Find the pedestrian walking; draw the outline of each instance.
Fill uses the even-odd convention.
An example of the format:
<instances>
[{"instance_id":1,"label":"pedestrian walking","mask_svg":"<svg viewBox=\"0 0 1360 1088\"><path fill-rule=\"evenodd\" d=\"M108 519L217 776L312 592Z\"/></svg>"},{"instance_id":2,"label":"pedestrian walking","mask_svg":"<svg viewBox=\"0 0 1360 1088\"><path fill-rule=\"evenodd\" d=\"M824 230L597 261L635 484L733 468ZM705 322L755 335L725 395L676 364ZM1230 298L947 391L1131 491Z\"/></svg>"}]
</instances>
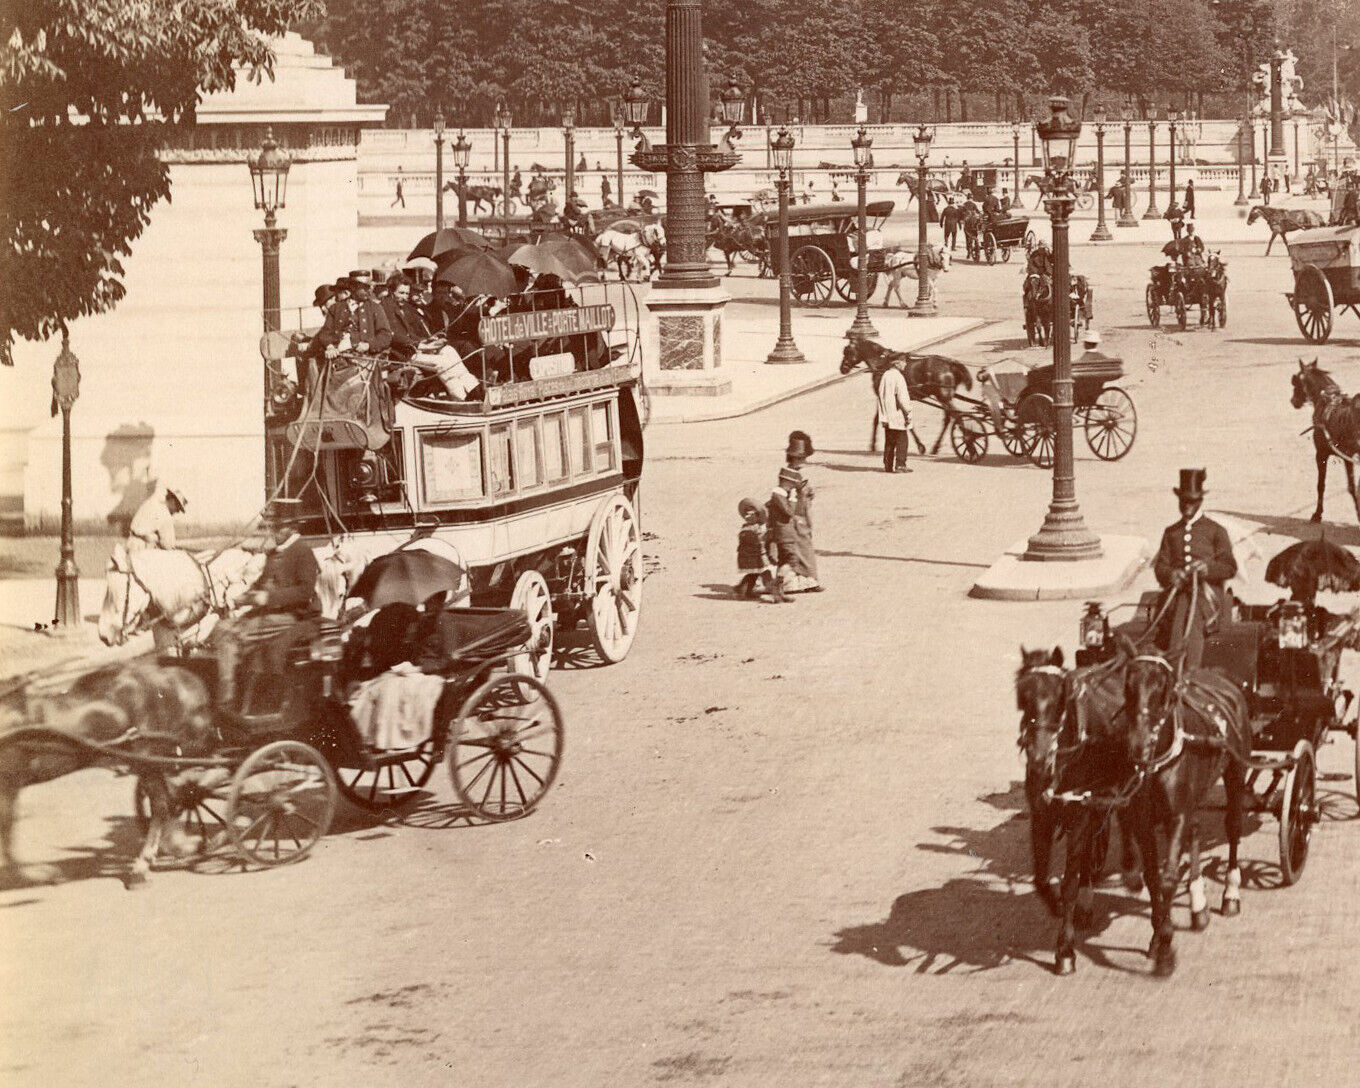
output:
<instances>
[{"instance_id":1,"label":"pedestrian walking","mask_svg":"<svg viewBox=\"0 0 1360 1088\"><path fill-rule=\"evenodd\" d=\"M839 195L837 179L833 178L831 182L831 198L832 202L839 202L844 199Z\"/></svg>"},{"instance_id":2,"label":"pedestrian walking","mask_svg":"<svg viewBox=\"0 0 1360 1088\"><path fill-rule=\"evenodd\" d=\"M611 204L612 187L607 176L602 176L601 181L601 190L602 206L607 207Z\"/></svg>"},{"instance_id":3,"label":"pedestrian walking","mask_svg":"<svg viewBox=\"0 0 1360 1088\"><path fill-rule=\"evenodd\" d=\"M1173 240L1179 241L1184 225L1184 209L1175 201L1174 194L1164 214L1164 218L1169 222L1173 233Z\"/></svg>"},{"instance_id":4,"label":"pedestrian walking","mask_svg":"<svg viewBox=\"0 0 1360 1088\"><path fill-rule=\"evenodd\" d=\"M815 451L809 435L801 430L790 432L785 463L766 507L770 526L770 535L775 547L779 581L785 593L823 591L817 576L815 548L813 544L811 510L814 490L801 469Z\"/></svg>"},{"instance_id":5,"label":"pedestrian walking","mask_svg":"<svg viewBox=\"0 0 1360 1088\"><path fill-rule=\"evenodd\" d=\"M154 491L137 509L130 522L125 546L129 552L150 549L170 549L176 547L176 532L173 518L186 510L187 502L182 491L168 487Z\"/></svg>"},{"instance_id":6,"label":"pedestrian walking","mask_svg":"<svg viewBox=\"0 0 1360 1088\"><path fill-rule=\"evenodd\" d=\"M951 195L946 198L946 205L939 217L943 228L943 244L948 247L951 252L956 248L958 228L962 215L960 208L955 204L954 197Z\"/></svg>"},{"instance_id":7,"label":"pedestrian walking","mask_svg":"<svg viewBox=\"0 0 1360 1088\"><path fill-rule=\"evenodd\" d=\"M1195 218L1196 212L1196 195L1193 178L1187 180L1185 190L1183 203L1184 213L1186 218Z\"/></svg>"},{"instance_id":8,"label":"pedestrian walking","mask_svg":"<svg viewBox=\"0 0 1360 1088\"><path fill-rule=\"evenodd\" d=\"M401 207L406 208L404 197L404 179L402 173L402 167L399 165L395 182L395 197L390 206L395 208L399 203Z\"/></svg>"},{"instance_id":9,"label":"pedestrian walking","mask_svg":"<svg viewBox=\"0 0 1360 1088\"><path fill-rule=\"evenodd\" d=\"M911 423L911 401L904 371L909 357L904 353L895 353L888 369L884 371L878 387L878 402L879 420L885 429L884 452L884 471L890 473L913 471L907 466L908 446L908 433Z\"/></svg>"},{"instance_id":10,"label":"pedestrian walking","mask_svg":"<svg viewBox=\"0 0 1360 1088\"><path fill-rule=\"evenodd\" d=\"M792 603L791 598L786 595L776 576L776 553L767 528L767 512L756 499L744 498L738 503L738 512L744 521L738 535L737 562L740 579L732 591L740 599L753 599L768 593L775 603Z\"/></svg>"},{"instance_id":11,"label":"pedestrian walking","mask_svg":"<svg viewBox=\"0 0 1360 1088\"><path fill-rule=\"evenodd\" d=\"M1264 174L1260 181L1260 192L1263 205L1270 206L1270 195L1273 190L1273 182L1268 174Z\"/></svg>"}]
</instances>

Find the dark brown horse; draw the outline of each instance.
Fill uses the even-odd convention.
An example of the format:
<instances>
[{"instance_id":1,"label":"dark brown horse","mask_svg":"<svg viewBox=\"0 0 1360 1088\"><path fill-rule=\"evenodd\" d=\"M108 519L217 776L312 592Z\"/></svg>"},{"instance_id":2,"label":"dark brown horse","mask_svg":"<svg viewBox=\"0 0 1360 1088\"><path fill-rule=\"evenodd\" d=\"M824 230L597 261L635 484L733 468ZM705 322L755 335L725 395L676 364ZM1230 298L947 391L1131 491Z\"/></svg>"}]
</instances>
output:
<instances>
[{"instance_id":1,"label":"dark brown horse","mask_svg":"<svg viewBox=\"0 0 1360 1088\"><path fill-rule=\"evenodd\" d=\"M918 355L892 351L877 341L859 337L849 341L844 349L840 371L843 375L851 373L859 364L868 366L872 374L875 398L884 372L894 361L905 356L908 361L905 374L911 399L918 403L932 403L944 413L942 429L931 449L932 454L937 453L952 419L951 401L957 389L971 390L973 382L972 375L964 365L955 359L938 355ZM871 452L876 449L880 426L876 400L870 447ZM926 448L917 436L916 441L919 452L924 453Z\"/></svg>"},{"instance_id":2,"label":"dark brown horse","mask_svg":"<svg viewBox=\"0 0 1360 1088\"><path fill-rule=\"evenodd\" d=\"M1324 218L1317 213L1307 209L1272 207L1257 205L1252 207L1247 219L1247 224L1251 225L1259 219L1264 219L1271 232L1265 253L1267 257L1277 236L1287 242L1287 234L1294 231L1327 226Z\"/></svg>"},{"instance_id":3,"label":"dark brown horse","mask_svg":"<svg viewBox=\"0 0 1360 1088\"><path fill-rule=\"evenodd\" d=\"M745 221L734 221L724 216L710 224L706 241L708 247L718 249L725 258L728 276L734 271L736 257L743 254L752 254L758 263L757 276L764 276L769 263L769 247L764 230Z\"/></svg>"},{"instance_id":4,"label":"dark brown horse","mask_svg":"<svg viewBox=\"0 0 1360 1088\"><path fill-rule=\"evenodd\" d=\"M1355 398L1347 398L1327 371L1320 369L1316 358L1312 363L1299 362L1299 370L1291 376L1292 385L1291 404L1297 410L1309 403L1312 407L1312 432L1317 470L1317 505L1311 517L1312 521L1322 521L1327 469L1331 456L1339 457L1344 465L1348 490L1360 519L1360 496L1356 490L1355 465L1360 453L1360 407Z\"/></svg>"},{"instance_id":5,"label":"dark brown horse","mask_svg":"<svg viewBox=\"0 0 1360 1088\"><path fill-rule=\"evenodd\" d=\"M1200 862L1197 810L1209 788L1221 778L1226 794L1225 829L1229 847L1228 871L1221 912L1228 917L1240 912L1241 874L1238 859L1246 765L1252 749L1245 697L1233 683L1216 670L1197 669L1182 673L1158 653L1140 653L1124 639L1116 663L1096 668L1087 687L1075 681L1077 711L1083 733L1113 754L1123 782L1117 793L1127 800L1126 825L1138 841L1151 901L1153 936L1149 949L1157 977L1171 976L1176 967L1171 909L1179 878L1181 856L1188 850L1190 857L1189 888L1192 929L1201 930L1208 926L1209 915ZM1064 919L1057 955L1058 969L1074 966L1072 943L1073 928L1067 875L1064 879ZM1166 850L1161 852L1158 832L1165 832Z\"/></svg>"},{"instance_id":6,"label":"dark brown horse","mask_svg":"<svg viewBox=\"0 0 1360 1088\"><path fill-rule=\"evenodd\" d=\"M77 680L64 695L25 698L14 692L0 708L0 871L9 883L51 883L60 875L47 866L21 866L14 854L14 828L17 797L21 790L93 766L122 766L121 761L81 742L108 746L116 743L121 751L154 755L201 755L207 753L217 741L207 689L198 677L185 669L138 663L95 672ZM162 836L172 811L166 776L151 769L139 773L139 782L148 801L151 817L141 850L124 881L130 888L142 883L160 849Z\"/></svg>"}]
</instances>

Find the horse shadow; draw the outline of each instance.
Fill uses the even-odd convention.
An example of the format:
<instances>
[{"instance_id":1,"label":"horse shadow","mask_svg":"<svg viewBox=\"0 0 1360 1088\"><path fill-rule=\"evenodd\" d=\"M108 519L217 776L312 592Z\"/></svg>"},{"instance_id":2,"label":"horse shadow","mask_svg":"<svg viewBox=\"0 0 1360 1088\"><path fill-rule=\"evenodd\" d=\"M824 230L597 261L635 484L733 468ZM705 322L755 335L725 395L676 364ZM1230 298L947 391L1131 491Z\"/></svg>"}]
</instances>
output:
<instances>
[{"instance_id":1,"label":"horse shadow","mask_svg":"<svg viewBox=\"0 0 1360 1088\"><path fill-rule=\"evenodd\" d=\"M1318 539L1325 532L1328 540L1332 543L1344 546L1360 546L1360 526L1340 525L1330 522L1315 522L1296 516L1267 514L1224 509L1223 514L1262 525L1272 535L1286 536L1302 541Z\"/></svg>"}]
</instances>

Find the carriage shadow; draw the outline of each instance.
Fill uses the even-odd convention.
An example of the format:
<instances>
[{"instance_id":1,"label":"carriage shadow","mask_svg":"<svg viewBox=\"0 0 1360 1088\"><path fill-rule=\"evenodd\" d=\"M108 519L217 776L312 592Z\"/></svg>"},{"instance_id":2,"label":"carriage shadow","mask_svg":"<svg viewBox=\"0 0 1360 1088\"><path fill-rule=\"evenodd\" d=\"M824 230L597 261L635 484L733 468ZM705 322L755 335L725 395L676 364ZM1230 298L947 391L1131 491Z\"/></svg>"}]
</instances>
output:
<instances>
[{"instance_id":1,"label":"carriage shadow","mask_svg":"<svg viewBox=\"0 0 1360 1088\"><path fill-rule=\"evenodd\" d=\"M1360 338L1343 336L1339 336L1334 333L1328 340L1326 345L1309 344L1298 337L1246 337L1225 339L1225 344L1246 344L1268 346L1281 346L1290 348L1298 357L1318 355L1320 351L1340 347L1349 347L1360 346Z\"/></svg>"},{"instance_id":2,"label":"carriage shadow","mask_svg":"<svg viewBox=\"0 0 1360 1088\"><path fill-rule=\"evenodd\" d=\"M1353 525L1341 525L1328 520L1318 523L1297 516L1278 515L1223 509L1221 513L1247 521L1258 523L1271 535L1286 536L1301 541L1316 540L1324 531L1329 542L1344 546L1360 546L1360 527ZM1343 490L1334 501L1346 504L1350 503Z\"/></svg>"}]
</instances>

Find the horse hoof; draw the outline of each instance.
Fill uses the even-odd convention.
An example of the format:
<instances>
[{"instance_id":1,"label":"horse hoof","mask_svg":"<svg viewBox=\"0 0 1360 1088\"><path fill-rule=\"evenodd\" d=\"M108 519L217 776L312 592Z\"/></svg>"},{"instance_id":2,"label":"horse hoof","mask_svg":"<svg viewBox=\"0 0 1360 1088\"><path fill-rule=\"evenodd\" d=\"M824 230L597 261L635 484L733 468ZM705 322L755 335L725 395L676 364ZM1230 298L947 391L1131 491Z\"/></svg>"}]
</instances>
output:
<instances>
[{"instance_id":1,"label":"horse hoof","mask_svg":"<svg viewBox=\"0 0 1360 1088\"><path fill-rule=\"evenodd\" d=\"M1321 522L1322 518L1322 514L1321 511L1316 511L1310 518L1310 522Z\"/></svg>"},{"instance_id":2,"label":"horse hoof","mask_svg":"<svg viewBox=\"0 0 1360 1088\"><path fill-rule=\"evenodd\" d=\"M1207 907L1199 911L1192 913L1191 920L1191 930L1197 932L1201 932L1207 929L1210 923L1210 913Z\"/></svg>"},{"instance_id":3,"label":"horse hoof","mask_svg":"<svg viewBox=\"0 0 1360 1088\"><path fill-rule=\"evenodd\" d=\"M1075 909L1073 917L1073 924L1079 929L1087 930L1092 927L1094 919L1094 912L1091 907L1079 907Z\"/></svg>"},{"instance_id":4,"label":"horse hoof","mask_svg":"<svg viewBox=\"0 0 1360 1088\"><path fill-rule=\"evenodd\" d=\"M1059 954L1055 959L1054 971L1057 976L1064 977L1074 974L1076 963L1074 953Z\"/></svg>"},{"instance_id":5,"label":"horse hoof","mask_svg":"<svg viewBox=\"0 0 1360 1088\"><path fill-rule=\"evenodd\" d=\"M1142 891L1144 886L1144 882L1140 874L1134 873L1124 873L1121 877L1122 884L1126 891L1136 894Z\"/></svg>"},{"instance_id":6,"label":"horse hoof","mask_svg":"<svg viewBox=\"0 0 1360 1088\"><path fill-rule=\"evenodd\" d=\"M1177 965L1175 952L1172 948L1168 947L1158 953L1155 959L1152 975L1158 978L1170 978L1174 973Z\"/></svg>"},{"instance_id":7,"label":"horse hoof","mask_svg":"<svg viewBox=\"0 0 1360 1088\"><path fill-rule=\"evenodd\" d=\"M123 878L123 882L125 889L131 891L143 888L147 885L148 879L146 871L134 870L127 873Z\"/></svg>"},{"instance_id":8,"label":"horse hoof","mask_svg":"<svg viewBox=\"0 0 1360 1088\"><path fill-rule=\"evenodd\" d=\"M1224 917L1235 917L1241 914L1241 903L1240 899L1229 899L1225 898L1222 903L1221 908L1221 912Z\"/></svg>"}]
</instances>

